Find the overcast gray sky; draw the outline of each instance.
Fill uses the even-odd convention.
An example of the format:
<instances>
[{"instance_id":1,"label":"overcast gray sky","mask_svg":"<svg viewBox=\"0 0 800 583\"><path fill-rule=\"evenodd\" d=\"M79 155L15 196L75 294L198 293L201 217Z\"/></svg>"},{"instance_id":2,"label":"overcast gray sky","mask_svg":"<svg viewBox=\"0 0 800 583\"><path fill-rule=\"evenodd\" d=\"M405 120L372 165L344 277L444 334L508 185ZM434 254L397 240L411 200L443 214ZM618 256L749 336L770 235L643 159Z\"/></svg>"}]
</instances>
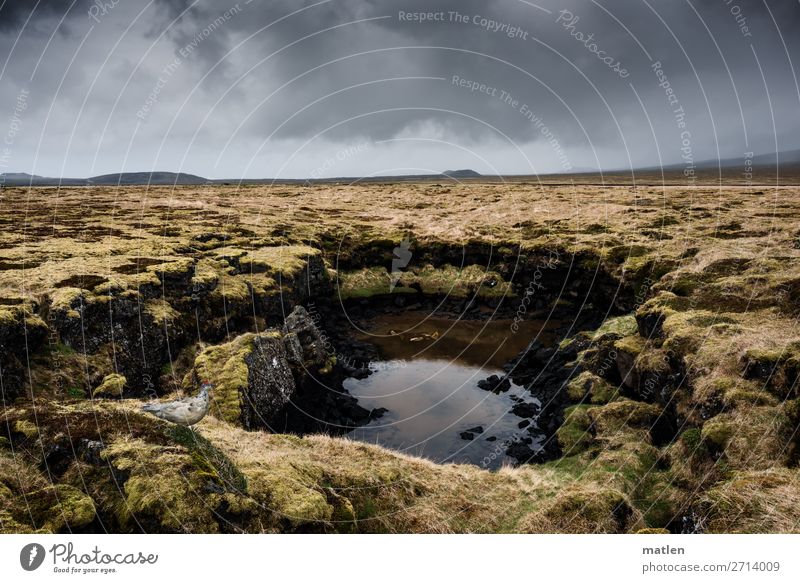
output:
<instances>
[{"instance_id":1,"label":"overcast gray sky","mask_svg":"<svg viewBox=\"0 0 800 583\"><path fill-rule=\"evenodd\" d=\"M434 172L467 167L485 173L543 173L571 169L671 164L800 148L800 93L795 65L800 63L800 3L796 0L433 0L269 0L140 0L0 0L0 172L26 172L49 176L81 177L114 172L160 170L184 171L212 178L340 176Z\"/></svg>"}]
</instances>

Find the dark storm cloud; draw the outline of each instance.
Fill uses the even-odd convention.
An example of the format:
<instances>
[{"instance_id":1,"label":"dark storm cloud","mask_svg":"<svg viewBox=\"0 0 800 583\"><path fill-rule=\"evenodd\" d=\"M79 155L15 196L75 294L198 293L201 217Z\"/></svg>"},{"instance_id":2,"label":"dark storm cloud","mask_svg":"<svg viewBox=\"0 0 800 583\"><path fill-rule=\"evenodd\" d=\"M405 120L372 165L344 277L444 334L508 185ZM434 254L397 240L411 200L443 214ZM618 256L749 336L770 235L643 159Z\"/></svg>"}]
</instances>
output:
<instances>
[{"instance_id":1,"label":"dark storm cloud","mask_svg":"<svg viewBox=\"0 0 800 583\"><path fill-rule=\"evenodd\" d=\"M34 25L39 21L56 17L69 16L84 12L90 0L0 0L0 33L11 31L17 32L27 21Z\"/></svg>"},{"instance_id":2,"label":"dark storm cloud","mask_svg":"<svg viewBox=\"0 0 800 583\"><path fill-rule=\"evenodd\" d=\"M442 140L474 151L528 148L550 170L564 156L577 165L621 166L685 161L688 140L691 160L799 147L800 104L793 67L800 57L795 31L800 23L800 3L783 1L683 0L668 3L655 0L542 0L537 3L509 0L384 1L364 0L239 2L160 0L139 20L110 57L104 52L142 9L120 1L92 30L77 66L89 80L103 70L88 99L84 85L62 86L60 101L68 118L71 103L83 106L81 117L97 116L109 128L90 155L111 171L122 153L113 154L108 131L126 141L136 128L133 158L165 141L165 152L180 150L179 160L213 160L219 173L236 172L243 152L272 155L297 145L420 138ZM9 24L0 24L0 47L5 46L13 28L27 17L29 3L8 3ZM60 17L70 2L50 2L37 9L32 20ZM29 68L36 52L12 54L7 75ZM52 92L52 77L42 76L31 90L43 97ZM135 114L158 86L158 93L138 129ZM441 147L431 162L448 166L455 146ZM75 49L76 39L58 41L65 55ZM434 12L437 18L420 22L413 15ZM57 57L41 59L55 71L60 64ZM473 91L461 81L487 88ZM57 131L49 143L59 144Z\"/></svg>"},{"instance_id":3,"label":"dark storm cloud","mask_svg":"<svg viewBox=\"0 0 800 583\"><path fill-rule=\"evenodd\" d=\"M299 8L295 2L274 2L248 7L248 17L234 22L227 30L257 35L245 46L258 57L281 49L282 55L260 67L284 81L301 75L284 94L270 99L252 130L272 129L296 111L298 106L365 81L395 76L464 77L525 98L557 131L565 143L586 142L623 147L627 130L635 140L642 137L622 126L640 107L629 83L634 83L655 113L666 109L647 55L662 63L697 133L704 136L705 155L715 155L714 132L725 132L716 121L741 119L736 93L753 122L751 132L767 123L769 113L754 87L761 76L750 45L756 47L762 66L777 69L769 87L781 95L791 90L791 68L766 7L706 0L693 8L688 2L656 3L566 1L543 3L551 14L521 2L508 0L491 2L332 2L297 14L259 34L259 29ZM415 108L406 115L373 116L337 127L332 134L343 139L348 133L386 138L423 119L435 120L456 133L484 134L485 127L459 115L427 112L423 109L448 109L479 118L516 140L532 139L537 134L509 108L500 108L473 92L454 90L450 82L411 82L382 84L333 96L283 127L281 135L307 136L348 118L380 109ZM622 63L631 75L622 80L576 37L591 35L595 46ZM773 14L787 33L800 13L796 4L773 2ZM414 22L400 20L400 13L445 12L444 21ZM208 64L215 64L229 47L209 44L199 52ZM522 30L527 39L512 38L483 24L485 19ZM216 6L193 13L199 25L213 18ZM452 12L460 13L469 22L453 21ZM343 60L315 71L315 67L338 58ZM635 123L642 128L647 120L642 114ZM361 19L378 19L358 24L345 24Z\"/></svg>"}]
</instances>

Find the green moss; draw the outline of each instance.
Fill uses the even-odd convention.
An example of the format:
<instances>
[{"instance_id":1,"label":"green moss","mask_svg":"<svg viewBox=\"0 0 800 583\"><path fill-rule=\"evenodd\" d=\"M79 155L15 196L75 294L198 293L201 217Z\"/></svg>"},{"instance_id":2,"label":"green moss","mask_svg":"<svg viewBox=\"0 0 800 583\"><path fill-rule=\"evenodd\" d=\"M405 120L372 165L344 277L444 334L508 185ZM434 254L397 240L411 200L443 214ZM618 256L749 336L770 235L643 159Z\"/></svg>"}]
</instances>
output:
<instances>
[{"instance_id":1,"label":"green moss","mask_svg":"<svg viewBox=\"0 0 800 583\"><path fill-rule=\"evenodd\" d=\"M599 431L606 432L613 432L628 427L649 429L661 414L661 410L657 405L639 402L626 399L621 399L593 409L587 413L595 424Z\"/></svg>"},{"instance_id":2,"label":"green moss","mask_svg":"<svg viewBox=\"0 0 800 583\"><path fill-rule=\"evenodd\" d=\"M289 465L277 464L270 468L262 471L251 471L248 475L248 481L251 485L251 490L256 499L265 500L268 507L278 518L295 526L307 523L329 522L334 517L334 507L329 503L321 485L323 474L320 468L298 462Z\"/></svg>"},{"instance_id":3,"label":"green moss","mask_svg":"<svg viewBox=\"0 0 800 583\"><path fill-rule=\"evenodd\" d=\"M401 285L392 286L393 280L384 267L374 267L350 272L340 272L336 277L339 296L343 299L358 298L366 298L389 294L410 294L417 293L417 290Z\"/></svg>"},{"instance_id":4,"label":"green moss","mask_svg":"<svg viewBox=\"0 0 800 583\"><path fill-rule=\"evenodd\" d=\"M635 367L638 372L665 375L671 371L671 368L667 352L659 349L650 349L641 352L635 362Z\"/></svg>"},{"instance_id":5,"label":"green moss","mask_svg":"<svg viewBox=\"0 0 800 583\"><path fill-rule=\"evenodd\" d=\"M63 356L71 356L77 352L71 347L59 342L52 345L51 352Z\"/></svg>"},{"instance_id":6,"label":"green moss","mask_svg":"<svg viewBox=\"0 0 800 583\"><path fill-rule=\"evenodd\" d=\"M124 280L118 279L112 279L98 285L92 290L95 295L115 296L128 289L128 285Z\"/></svg>"},{"instance_id":7,"label":"green moss","mask_svg":"<svg viewBox=\"0 0 800 583\"><path fill-rule=\"evenodd\" d=\"M335 366L337 362L337 357L334 355L329 355L319 370L319 374L324 375L330 374Z\"/></svg>"},{"instance_id":8,"label":"green moss","mask_svg":"<svg viewBox=\"0 0 800 583\"><path fill-rule=\"evenodd\" d=\"M557 437L559 445L565 456L571 456L580 453L590 447L593 443L593 436L590 430L592 423L588 413L591 407L587 405L577 405L565 409L565 419L562 425L557 431Z\"/></svg>"},{"instance_id":9,"label":"green moss","mask_svg":"<svg viewBox=\"0 0 800 583\"><path fill-rule=\"evenodd\" d=\"M348 533L354 531L356 527L355 522L357 518L355 509L351 501L347 498L336 493L332 487L325 490L329 502L333 507L333 512L331 521L336 528L337 532Z\"/></svg>"},{"instance_id":10,"label":"green moss","mask_svg":"<svg viewBox=\"0 0 800 583\"><path fill-rule=\"evenodd\" d=\"M479 265L468 265L462 269L449 265L438 267L426 265L421 268L411 269L392 275L382 267L366 268L358 271L338 273L338 291L342 298L363 298L392 293L417 293L417 288L425 294L439 296L444 295L461 298L476 295L483 298L493 298L515 295L509 282L505 282L498 273L489 271Z\"/></svg>"},{"instance_id":11,"label":"green moss","mask_svg":"<svg viewBox=\"0 0 800 583\"><path fill-rule=\"evenodd\" d=\"M122 397L124 389L127 383L126 377L122 375L114 373L106 376L98 387L93 391L92 396L96 398L103 396L118 397Z\"/></svg>"},{"instance_id":12,"label":"green moss","mask_svg":"<svg viewBox=\"0 0 800 583\"><path fill-rule=\"evenodd\" d=\"M255 297L264 296L277 296L282 293L281 288L275 278L263 273L259 273L251 274L247 273L240 276L250 287Z\"/></svg>"},{"instance_id":13,"label":"green moss","mask_svg":"<svg viewBox=\"0 0 800 583\"><path fill-rule=\"evenodd\" d=\"M101 455L117 469L130 475L123 486L124 502L117 507L117 518L123 527L127 526L135 515L140 520L154 521L162 530L176 532L184 531L213 533L219 529L213 511L219 498L219 494L206 494L202 504L197 504L197 494L204 491L207 478L199 471L183 448L165 448L150 444L138 439L123 439L108 444Z\"/></svg>"},{"instance_id":14,"label":"green moss","mask_svg":"<svg viewBox=\"0 0 800 583\"><path fill-rule=\"evenodd\" d=\"M632 313L627 315L606 319L603 323L592 335L592 339L596 341L608 335L620 337L629 336L637 333L637 325L635 316Z\"/></svg>"},{"instance_id":15,"label":"green moss","mask_svg":"<svg viewBox=\"0 0 800 583\"><path fill-rule=\"evenodd\" d=\"M179 312L172 307L169 302L162 298L155 299L149 300L144 304L144 313L151 317L155 323L161 325L172 322L178 319L180 316Z\"/></svg>"},{"instance_id":16,"label":"green moss","mask_svg":"<svg viewBox=\"0 0 800 583\"><path fill-rule=\"evenodd\" d=\"M81 387L73 386L67 387L67 394L70 398L75 399L81 399L86 397L86 393L84 391Z\"/></svg>"},{"instance_id":17,"label":"green moss","mask_svg":"<svg viewBox=\"0 0 800 583\"><path fill-rule=\"evenodd\" d=\"M697 450L700 448L702 441L702 434L700 429L695 428L691 428L684 431L679 438L685 445L688 451L692 452Z\"/></svg>"},{"instance_id":18,"label":"green moss","mask_svg":"<svg viewBox=\"0 0 800 583\"><path fill-rule=\"evenodd\" d=\"M173 261L169 261L152 266L147 267L147 270L156 274L163 279L186 277L188 279L194 268L194 260L190 258L181 258Z\"/></svg>"},{"instance_id":19,"label":"green moss","mask_svg":"<svg viewBox=\"0 0 800 583\"><path fill-rule=\"evenodd\" d=\"M38 437L39 433L39 430L36 425L27 420L21 419L16 421L14 427L15 431L21 433L26 437L30 439Z\"/></svg>"},{"instance_id":20,"label":"green moss","mask_svg":"<svg viewBox=\"0 0 800 583\"><path fill-rule=\"evenodd\" d=\"M779 404L779 400L776 396L758 388L738 387L734 387L729 390L725 391L723 401L727 407L748 406L775 406Z\"/></svg>"},{"instance_id":21,"label":"green moss","mask_svg":"<svg viewBox=\"0 0 800 583\"><path fill-rule=\"evenodd\" d=\"M724 448L727 443L732 436L735 430L735 425L729 420L722 418L714 418L703 424L701 435L703 440L712 444L721 449Z\"/></svg>"},{"instance_id":22,"label":"green moss","mask_svg":"<svg viewBox=\"0 0 800 583\"><path fill-rule=\"evenodd\" d=\"M230 267L226 262L203 258L195 264L191 283L194 290L209 290L214 288L223 274L229 273Z\"/></svg>"},{"instance_id":23,"label":"green moss","mask_svg":"<svg viewBox=\"0 0 800 583\"><path fill-rule=\"evenodd\" d=\"M189 450L192 460L202 475L216 482L221 486L233 492L243 494L247 492L247 481L244 475L226 455L198 432L178 425L169 427L167 432L171 439Z\"/></svg>"},{"instance_id":24,"label":"green moss","mask_svg":"<svg viewBox=\"0 0 800 583\"><path fill-rule=\"evenodd\" d=\"M91 523L97 514L93 500L86 493L67 485L56 485L58 505L53 510L53 515L46 524L45 529L56 532L65 527L72 529L78 529Z\"/></svg>"},{"instance_id":25,"label":"green moss","mask_svg":"<svg viewBox=\"0 0 800 583\"><path fill-rule=\"evenodd\" d=\"M651 251L647 246L633 244L631 245L622 245L614 247L606 251L605 259L613 263L622 263L632 259L646 256Z\"/></svg>"},{"instance_id":26,"label":"green moss","mask_svg":"<svg viewBox=\"0 0 800 583\"><path fill-rule=\"evenodd\" d=\"M233 304L246 304L251 302L251 291L248 285L245 277L224 274L220 276L217 286L211 294L212 299L222 300L226 303Z\"/></svg>"},{"instance_id":27,"label":"green moss","mask_svg":"<svg viewBox=\"0 0 800 583\"><path fill-rule=\"evenodd\" d=\"M95 506L92 498L82 491L69 485L64 484L46 485L43 489L25 492L24 506L16 519L20 522L27 523L39 533L58 533L68 530L79 529L88 525L94 520L96 513Z\"/></svg>"},{"instance_id":28,"label":"green moss","mask_svg":"<svg viewBox=\"0 0 800 583\"><path fill-rule=\"evenodd\" d=\"M73 320L80 319L80 313L75 309L84 293L82 289L66 287L55 289L50 293L51 305L52 310L64 313L67 318Z\"/></svg>"},{"instance_id":29,"label":"green moss","mask_svg":"<svg viewBox=\"0 0 800 583\"><path fill-rule=\"evenodd\" d=\"M633 356L637 356L644 351L647 342L645 338L643 338L637 334L633 334L620 339L614 342L614 346L617 351L632 355Z\"/></svg>"},{"instance_id":30,"label":"green moss","mask_svg":"<svg viewBox=\"0 0 800 583\"><path fill-rule=\"evenodd\" d=\"M197 381L209 381L213 383L214 388L211 394L211 411L214 415L231 423L239 423L241 418L241 395L246 393L249 382L249 370L246 363L246 359L254 349L254 334L244 334L225 344L205 348L195 359L194 368L195 379L188 379L183 383L187 386Z\"/></svg>"},{"instance_id":31,"label":"green moss","mask_svg":"<svg viewBox=\"0 0 800 583\"><path fill-rule=\"evenodd\" d=\"M587 398L591 404L604 404L609 402L618 397L619 393L618 389L600 377L589 371L583 371L581 374L571 380L567 386L568 396L572 402L580 402Z\"/></svg>"},{"instance_id":32,"label":"green moss","mask_svg":"<svg viewBox=\"0 0 800 583\"><path fill-rule=\"evenodd\" d=\"M582 487L576 486L562 490L550 501L546 502L540 514L550 526L551 532L572 533L621 533L633 528L637 530L642 526L640 518L624 494L614 489L594 485ZM540 531L538 527L538 513L529 519L528 526L531 531L536 532Z\"/></svg>"},{"instance_id":33,"label":"green moss","mask_svg":"<svg viewBox=\"0 0 800 583\"><path fill-rule=\"evenodd\" d=\"M436 466L370 447L317 436L288 438L244 432L211 416L201 428L247 477L252 498L235 494L214 451L177 442L164 434L164 425L135 412L139 404L122 401L56 403L47 387L80 387L115 370L108 344L94 354L73 354L57 346L58 368L48 350L33 347L30 369L38 416L35 426L21 426L36 443L20 440L28 473L1 460L0 477L26 475L24 492L37 494L37 518L50 517L54 494L40 475L38 455L63 433L67 414L71 437L94 439L99 430L112 446L119 440L115 427L139 441L110 458L128 506L149 530L214 530L226 522L250 531L327 529L340 522L361 530L517 530L531 514L530 531L617 531L659 526L688 499L701 515L704 492L712 488L709 530L797 530L797 427L800 411L794 387L800 356L790 343L798 339L794 314L798 298L797 201L789 190L779 203L783 222L761 213L764 198L733 188L667 189L615 187L582 191L577 217L574 193L553 188L546 193L548 216L530 215L509 235L509 217L524 215L539 198L534 184L449 186L397 183L387 186L335 185L226 188L147 189L149 203L141 212L103 215L104 210L137 205L141 193L95 189L92 213L86 214L84 189L60 189L58 217L52 215L46 191L32 198L28 189L3 191L12 210L26 204L33 224L52 224L52 229L32 229L23 237L12 228L0 232L0 325L15 339L23 324L39 333L51 297L50 314L60 325L77 330L81 302L90 316L159 295L183 316L179 331L195 321L191 311L197 304L205 330L220 332L231 313L240 327L256 295L260 307L278 293L279 274L285 291L311 258L296 250L302 240L325 249L327 261L346 256L345 265L388 265L393 247L406 232L414 233L414 258L435 257L437 262L463 247L471 257L491 248L499 253L497 272L506 273L521 249L528 269L551 249L559 249L559 264L609 274L641 303L651 291L657 294L636 311L640 324L659 332L645 344L629 314L575 340L605 340L581 352L578 363L590 370L619 341L618 367L641 373L667 373L665 355L683 381L671 396L677 418L695 426L663 450L650 445L649 429L657 414L616 395L613 386L588 375L568 387L570 399L597 406L572 412L558 439L581 452L548 465L490 473L463 466ZM438 294L499 296L509 290L497 275L475 267L421 266L419 260L403 270L394 293L416 293L411 286ZM76 485L82 472L104 517L116 513L117 486L97 468L77 459L61 480ZM208 375L234 387L243 385L234 344L207 362ZM3 529L38 529L8 509L26 506L8 479L0 490L0 523ZM353 280L353 298L388 293L393 277L380 267L373 282ZM606 489L625 496L616 512L584 510L582 498L603 497ZM33 415L4 411L15 440L17 420L32 424ZM160 323L174 316L164 304L144 305ZM645 291L644 276L655 280L677 258L680 266ZM237 411L238 390L219 393ZM173 371L177 376L191 368L194 353ZM611 192L616 205L596 224ZM129 273L132 260L141 257L143 273ZM726 238L715 237L720 223ZM196 386L197 368L188 380Z\"/></svg>"},{"instance_id":34,"label":"green moss","mask_svg":"<svg viewBox=\"0 0 800 583\"><path fill-rule=\"evenodd\" d=\"M251 250L239 259L240 264L243 271L252 273L265 272L280 274L285 277L294 277L307 266L310 257L316 257L321 254L320 250L306 245L288 245L286 246L262 247Z\"/></svg>"},{"instance_id":35,"label":"green moss","mask_svg":"<svg viewBox=\"0 0 800 583\"><path fill-rule=\"evenodd\" d=\"M417 280L424 292L435 294L447 294L457 297L463 297L476 294L480 297L487 297L514 296L510 283L503 280L502 276L479 265L469 265L461 269L448 265L436 269L426 266L417 273Z\"/></svg>"},{"instance_id":36,"label":"green moss","mask_svg":"<svg viewBox=\"0 0 800 583\"><path fill-rule=\"evenodd\" d=\"M569 381L567 388L567 392L570 402L574 403L583 401L583 399L589 394L589 384L590 380L585 376L592 373L585 372Z\"/></svg>"}]
</instances>

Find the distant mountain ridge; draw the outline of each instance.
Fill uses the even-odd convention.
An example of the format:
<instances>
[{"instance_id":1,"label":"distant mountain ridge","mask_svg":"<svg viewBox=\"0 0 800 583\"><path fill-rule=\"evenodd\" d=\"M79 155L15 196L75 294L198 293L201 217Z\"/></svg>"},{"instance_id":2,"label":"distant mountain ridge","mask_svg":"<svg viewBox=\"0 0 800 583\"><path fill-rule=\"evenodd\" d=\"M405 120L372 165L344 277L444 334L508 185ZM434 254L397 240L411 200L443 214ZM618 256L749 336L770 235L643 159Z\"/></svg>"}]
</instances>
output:
<instances>
[{"instance_id":1,"label":"distant mountain ridge","mask_svg":"<svg viewBox=\"0 0 800 583\"><path fill-rule=\"evenodd\" d=\"M699 169L708 170L719 168L740 168L744 171L747 166L764 168L770 166L775 167L778 165L783 166L800 164L800 149L783 151L776 153L761 154L748 156L744 155L736 158L708 159L701 160L694 163L695 168ZM651 166L635 169L638 170L683 170L688 165L684 162L661 166Z\"/></svg>"},{"instance_id":2,"label":"distant mountain ridge","mask_svg":"<svg viewBox=\"0 0 800 583\"><path fill-rule=\"evenodd\" d=\"M109 174L85 178L58 178L46 177L24 173L8 173L0 174L0 183L9 186L88 186L97 185L104 186L127 185L194 185L211 183L211 180L191 174L157 171L155 172L134 172Z\"/></svg>"},{"instance_id":3,"label":"distant mountain ridge","mask_svg":"<svg viewBox=\"0 0 800 583\"><path fill-rule=\"evenodd\" d=\"M216 184L305 184L328 183L391 182L403 182L449 180L502 179L500 175L484 175L470 169L445 170L439 174L355 177L337 177L314 179L209 179L193 174L158 171L150 172L127 172L102 175L89 178L55 178L23 173L0 173L0 186L84 186L149 185L160 186ZM703 160L693 163L696 170L711 171L719 168L744 172L751 168L769 169L780 165L781 172L788 170L800 172L800 149L731 158ZM661 166L635 167L634 172L655 171L672 171L681 172L687 167L686 162ZM595 174L601 171L590 169L576 169L571 172L558 172L539 175L565 176L583 174ZM604 174L631 172L629 168L602 170Z\"/></svg>"}]
</instances>

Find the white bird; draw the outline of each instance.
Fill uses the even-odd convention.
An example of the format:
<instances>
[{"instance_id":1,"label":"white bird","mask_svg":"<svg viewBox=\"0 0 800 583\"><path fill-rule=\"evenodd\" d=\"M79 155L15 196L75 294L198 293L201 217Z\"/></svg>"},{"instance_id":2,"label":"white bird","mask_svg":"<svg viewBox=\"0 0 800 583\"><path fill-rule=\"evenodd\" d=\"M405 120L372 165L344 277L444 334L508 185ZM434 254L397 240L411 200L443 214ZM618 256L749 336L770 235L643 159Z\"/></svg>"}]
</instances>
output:
<instances>
[{"instance_id":1,"label":"white bird","mask_svg":"<svg viewBox=\"0 0 800 583\"><path fill-rule=\"evenodd\" d=\"M188 397L165 403L148 403L142 406L142 410L152 414L157 417L179 425L190 427L200 421L205 416L208 411L210 402L208 389L213 388L209 383L202 383L199 395Z\"/></svg>"}]
</instances>

